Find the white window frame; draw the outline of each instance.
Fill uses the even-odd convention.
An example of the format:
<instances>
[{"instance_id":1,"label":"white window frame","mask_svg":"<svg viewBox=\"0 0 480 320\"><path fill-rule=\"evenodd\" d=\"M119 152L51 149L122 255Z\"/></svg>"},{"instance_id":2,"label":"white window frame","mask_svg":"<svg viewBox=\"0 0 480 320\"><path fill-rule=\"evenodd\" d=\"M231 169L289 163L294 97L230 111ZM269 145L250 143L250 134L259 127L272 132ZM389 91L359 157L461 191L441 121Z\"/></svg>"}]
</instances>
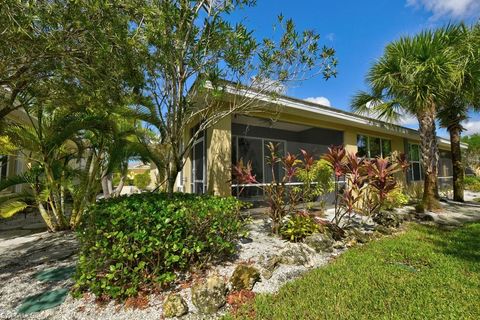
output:
<instances>
[{"instance_id":1,"label":"white window frame","mask_svg":"<svg viewBox=\"0 0 480 320\"><path fill-rule=\"evenodd\" d=\"M416 143L413 143L409 142L408 145L408 161L412 164L419 164L419 174L420 178L419 180L415 180L414 171L413 166L411 164L410 168L411 168L410 173L410 177L411 181L419 181L423 181L422 177L423 173L422 160L421 162L422 157L420 144ZM411 146L412 146L414 145L418 146L418 150L419 158L418 160L412 160L410 154L411 156Z\"/></svg>"}]
</instances>

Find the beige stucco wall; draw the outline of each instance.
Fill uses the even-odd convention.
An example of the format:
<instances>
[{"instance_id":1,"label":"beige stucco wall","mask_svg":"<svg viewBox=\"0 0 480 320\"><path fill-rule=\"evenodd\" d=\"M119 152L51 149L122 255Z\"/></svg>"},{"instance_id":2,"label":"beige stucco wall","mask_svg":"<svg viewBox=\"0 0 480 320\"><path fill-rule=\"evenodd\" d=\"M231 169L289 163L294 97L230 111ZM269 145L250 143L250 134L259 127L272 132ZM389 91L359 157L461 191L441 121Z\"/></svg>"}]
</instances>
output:
<instances>
[{"instance_id":1,"label":"beige stucco wall","mask_svg":"<svg viewBox=\"0 0 480 320\"><path fill-rule=\"evenodd\" d=\"M230 182L231 178L231 117L229 116L220 121L207 131L207 187L208 193L223 196L227 196L231 194Z\"/></svg>"}]
</instances>

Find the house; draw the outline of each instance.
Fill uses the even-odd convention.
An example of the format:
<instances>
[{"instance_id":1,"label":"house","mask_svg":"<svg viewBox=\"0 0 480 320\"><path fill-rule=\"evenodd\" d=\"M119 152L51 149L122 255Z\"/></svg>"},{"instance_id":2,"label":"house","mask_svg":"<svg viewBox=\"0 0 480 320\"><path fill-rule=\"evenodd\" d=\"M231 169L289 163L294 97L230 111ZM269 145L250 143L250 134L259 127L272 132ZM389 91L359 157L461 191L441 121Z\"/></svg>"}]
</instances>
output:
<instances>
[{"instance_id":1,"label":"house","mask_svg":"<svg viewBox=\"0 0 480 320\"><path fill-rule=\"evenodd\" d=\"M282 95L273 99L269 96L258 94L255 99L261 104L268 106L260 111L246 115L234 114L223 119L207 130L197 139L190 155L185 161L185 165L177 180L177 191L192 193L207 193L219 195L237 195L241 186L242 190L242 197L251 198L260 197L262 191L254 185L238 186L231 183L231 165L241 159L252 162L253 172L261 183L271 182L271 170L264 161L268 142L277 143L281 154L288 152L298 154L301 148L320 156L332 145L344 145L348 151L367 157L385 156L394 151L407 153L411 166L404 179L407 183L420 181L424 178L420 158L420 137L418 131L384 122L337 109ZM452 176L452 168L449 140L438 137L440 151L439 174L439 182L441 186L451 184Z\"/></svg>"}]
</instances>

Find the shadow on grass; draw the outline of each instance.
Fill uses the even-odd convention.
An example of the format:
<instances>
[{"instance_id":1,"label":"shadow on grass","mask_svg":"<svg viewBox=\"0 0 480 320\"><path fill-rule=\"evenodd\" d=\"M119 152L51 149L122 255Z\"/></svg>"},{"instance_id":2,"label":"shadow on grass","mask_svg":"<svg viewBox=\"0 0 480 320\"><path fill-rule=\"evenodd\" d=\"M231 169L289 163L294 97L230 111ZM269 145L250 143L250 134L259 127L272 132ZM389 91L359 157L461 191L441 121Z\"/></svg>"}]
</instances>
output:
<instances>
[{"instance_id":1,"label":"shadow on grass","mask_svg":"<svg viewBox=\"0 0 480 320\"><path fill-rule=\"evenodd\" d=\"M436 244L442 253L475 263L480 263L480 223L471 223L450 232L446 232L445 237L440 240Z\"/></svg>"}]
</instances>

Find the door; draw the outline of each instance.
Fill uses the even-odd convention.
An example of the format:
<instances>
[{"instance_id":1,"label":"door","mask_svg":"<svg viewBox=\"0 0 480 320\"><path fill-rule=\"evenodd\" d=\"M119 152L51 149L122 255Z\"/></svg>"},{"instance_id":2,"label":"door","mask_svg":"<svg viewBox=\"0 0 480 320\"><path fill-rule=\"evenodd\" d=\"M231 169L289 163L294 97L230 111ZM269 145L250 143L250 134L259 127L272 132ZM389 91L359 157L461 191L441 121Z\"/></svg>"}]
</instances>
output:
<instances>
[{"instance_id":1,"label":"door","mask_svg":"<svg viewBox=\"0 0 480 320\"><path fill-rule=\"evenodd\" d=\"M205 191L205 154L204 137L201 137L196 141L192 150L192 174L193 180L192 178L193 184L192 189L194 194L203 194Z\"/></svg>"}]
</instances>

